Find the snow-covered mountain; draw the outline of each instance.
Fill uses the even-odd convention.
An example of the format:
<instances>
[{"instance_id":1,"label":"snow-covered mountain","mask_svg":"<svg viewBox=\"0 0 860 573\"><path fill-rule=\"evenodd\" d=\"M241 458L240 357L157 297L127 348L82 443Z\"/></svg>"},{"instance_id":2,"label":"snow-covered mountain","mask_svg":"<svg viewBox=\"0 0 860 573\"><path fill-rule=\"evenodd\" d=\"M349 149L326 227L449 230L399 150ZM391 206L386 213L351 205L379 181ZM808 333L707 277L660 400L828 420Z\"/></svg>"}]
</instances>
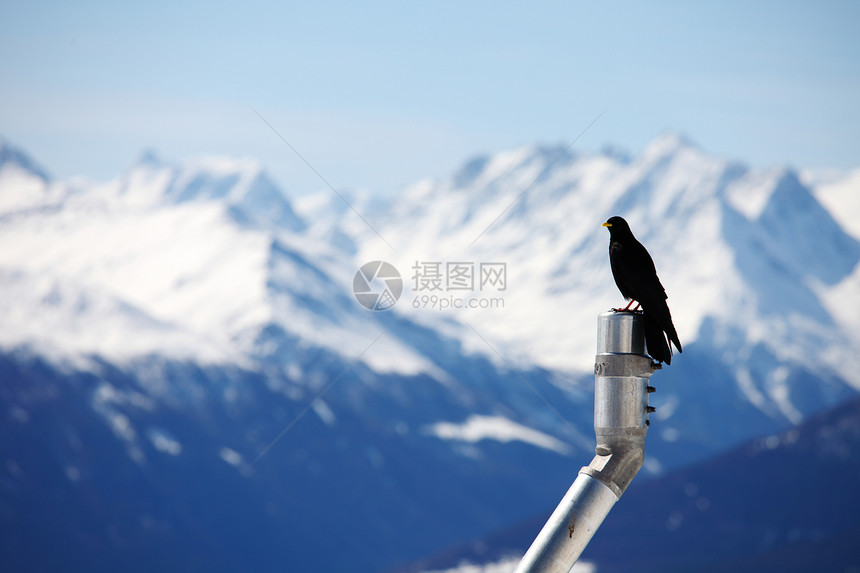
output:
<instances>
[{"instance_id":1,"label":"snow-covered mountain","mask_svg":"<svg viewBox=\"0 0 860 573\"><path fill-rule=\"evenodd\" d=\"M460 313L475 329L485 334L511 360L555 370L584 372L590 369L593 351L593 316L622 302L607 269L608 234L598 225L612 215L622 214L654 256L684 348L694 354L704 347L720 369L726 369L750 404L796 423L806 414L809 386L806 375L846 382L860 390L860 305L847 303L860 299L860 241L846 232L791 169L756 170L706 154L679 135L660 136L632 161L614 154L573 155L562 148L527 148L471 161L449 179L422 182L407 190L380 226L380 232L397 250L388 255L406 270L417 261L506 261L509 287L504 294L504 309ZM368 260L383 251L373 234L365 232L360 253ZM480 340L468 347L493 355ZM851 194L851 179L841 185L842 195ZM396 308L399 313L416 314L408 305ZM851 216L848 207L837 216L840 221ZM470 340L470 329L463 328L464 339Z\"/></svg>"},{"instance_id":2,"label":"snow-covered mountain","mask_svg":"<svg viewBox=\"0 0 860 573\"><path fill-rule=\"evenodd\" d=\"M256 161L202 158L180 166L161 164L149 154L119 178L104 184L78 186L64 183L51 184L34 177L29 188L11 185L0 192L11 207L2 213L0 265L5 275L3 342L6 347L31 346L41 352L70 357L94 355L116 362L153 354L207 363L239 364L268 355L258 335L274 323L293 336L351 358L359 353L379 330L343 286L351 283L354 264L340 249L306 232L306 225ZM392 337L379 344L397 359L373 362L375 354L364 357L379 372L417 369L422 360Z\"/></svg>"},{"instance_id":3,"label":"snow-covered mountain","mask_svg":"<svg viewBox=\"0 0 860 573\"><path fill-rule=\"evenodd\" d=\"M290 562L373 572L514 522L555 501L593 450L591 388L596 315L621 302L609 273L604 219L623 214L655 258L685 351L658 375L646 475L701 459L750 437L784 428L860 389L860 307L845 303L860 298L860 247L790 169L757 170L709 156L678 136L667 134L633 159L618 153L575 154L557 146L525 148L471 161L448 179L416 183L385 207L352 192L289 201L256 161L208 157L173 165L149 153L112 182L54 181L25 152L0 144L0 337L3 417L0 444L5 454L0 514L20 534L7 542L23 549L40 528L30 514L54 521L58 539L78 539L56 555L87 562L87 547L99 547L103 570L122 568L149 544L167 543L178 562L222 570L276 570L283 562L282 539L291 539ZM391 311L366 310L352 294L357 268L379 260L391 262L403 276L404 292ZM318 534L344 506L358 526L342 539ZM34 545L9 563L56 565ZM439 309L445 304L492 301L491 308ZM80 517L75 510L90 503L104 510ZM192 533L186 544L169 541L178 530ZM260 524L255 537L242 530L249 521ZM421 537L409 534L415 522L423 523ZM46 488L57 493L54 502L39 495Z\"/></svg>"}]
</instances>

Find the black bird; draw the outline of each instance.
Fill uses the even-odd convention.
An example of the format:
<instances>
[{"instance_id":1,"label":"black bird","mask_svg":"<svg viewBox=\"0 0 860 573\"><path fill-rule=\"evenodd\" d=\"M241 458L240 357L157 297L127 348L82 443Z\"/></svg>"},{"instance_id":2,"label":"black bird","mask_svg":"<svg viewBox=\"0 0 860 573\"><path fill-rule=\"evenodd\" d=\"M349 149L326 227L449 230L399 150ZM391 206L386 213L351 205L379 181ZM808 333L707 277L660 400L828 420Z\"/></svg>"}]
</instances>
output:
<instances>
[{"instance_id":1,"label":"black bird","mask_svg":"<svg viewBox=\"0 0 860 573\"><path fill-rule=\"evenodd\" d=\"M667 295L656 273L654 262L645 248L634 236L627 222L622 217L614 216L601 225L607 227L610 233L609 251L611 268L615 282L623 296L630 301L625 309L615 309L621 311L629 310L634 301L642 307L646 346L649 353L653 359L670 365L672 352L671 343L682 353L682 348L672 321L671 315L666 302Z\"/></svg>"}]
</instances>

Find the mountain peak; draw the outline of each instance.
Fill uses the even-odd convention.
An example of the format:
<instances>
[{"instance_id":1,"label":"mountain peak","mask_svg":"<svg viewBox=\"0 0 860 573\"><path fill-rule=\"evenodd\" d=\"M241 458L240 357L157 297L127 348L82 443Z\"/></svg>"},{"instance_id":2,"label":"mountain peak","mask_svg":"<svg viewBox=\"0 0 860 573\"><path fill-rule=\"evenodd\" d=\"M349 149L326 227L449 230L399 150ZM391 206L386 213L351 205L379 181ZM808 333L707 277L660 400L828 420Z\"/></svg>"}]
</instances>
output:
<instances>
[{"instance_id":1,"label":"mountain peak","mask_svg":"<svg viewBox=\"0 0 860 573\"><path fill-rule=\"evenodd\" d=\"M650 142L643 151L643 156L653 157L654 156L665 156L675 154L684 150L697 150L699 149L693 140L682 133L669 131L663 133Z\"/></svg>"},{"instance_id":2,"label":"mountain peak","mask_svg":"<svg viewBox=\"0 0 860 573\"><path fill-rule=\"evenodd\" d=\"M792 262L797 269L814 275L828 285L836 284L852 271L860 258L860 243L841 228L830 214L817 200L811 191L800 181L794 170L786 169L781 172L774 182L772 191L756 223L760 227L770 229L772 241L785 263Z\"/></svg>"},{"instance_id":3,"label":"mountain peak","mask_svg":"<svg viewBox=\"0 0 860 573\"><path fill-rule=\"evenodd\" d=\"M170 202L181 203L196 201L221 201L229 205L233 219L242 224L271 223L280 227L298 231L305 229L305 223L296 215L284 193L272 180L259 161L246 158L214 157L200 157L185 164L177 169L175 176L164 191L163 197Z\"/></svg>"},{"instance_id":4,"label":"mountain peak","mask_svg":"<svg viewBox=\"0 0 860 573\"><path fill-rule=\"evenodd\" d=\"M22 150L10 144L4 139L0 137L0 170L10 166L14 166L31 174L46 182L50 181L50 177L45 169L44 169Z\"/></svg>"},{"instance_id":5,"label":"mountain peak","mask_svg":"<svg viewBox=\"0 0 860 573\"><path fill-rule=\"evenodd\" d=\"M480 155L468 160L456 173L453 177L453 183L455 187L460 188L466 187L474 181L485 169L490 159L487 155Z\"/></svg>"},{"instance_id":6,"label":"mountain peak","mask_svg":"<svg viewBox=\"0 0 860 573\"><path fill-rule=\"evenodd\" d=\"M136 166L153 167L159 167L164 165L164 162L158 154L157 151L152 148L146 148L141 153L135 163Z\"/></svg>"},{"instance_id":7,"label":"mountain peak","mask_svg":"<svg viewBox=\"0 0 860 573\"><path fill-rule=\"evenodd\" d=\"M616 145L608 144L602 147L600 151L601 155L613 159L622 164L628 164L632 158L628 150Z\"/></svg>"}]
</instances>

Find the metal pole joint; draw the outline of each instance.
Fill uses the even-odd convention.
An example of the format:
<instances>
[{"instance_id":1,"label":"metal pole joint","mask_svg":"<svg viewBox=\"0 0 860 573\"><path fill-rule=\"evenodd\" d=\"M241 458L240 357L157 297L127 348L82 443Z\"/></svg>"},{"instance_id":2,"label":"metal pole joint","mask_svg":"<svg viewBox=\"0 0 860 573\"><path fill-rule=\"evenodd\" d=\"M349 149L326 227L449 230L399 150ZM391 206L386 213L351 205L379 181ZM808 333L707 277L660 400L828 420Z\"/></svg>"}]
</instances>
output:
<instances>
[{"instance_id":1,"label":"metal pole joint","mask_svg":"<svg viewBox=\"0 0 860 573\"><path fill-rule=\"evenodd\" d=\"M648 414L654 410L648 404L648 395L655 390L648 384L656 365L645 353L642 313L628 312L606 312L598 317L597 354L595 360L595 389L594 424L596 439L595 456L589 465L581 469L576 479L538 535L517 568L515 573L568 573L606 516L640 469L644 460L644 443L649 425Z\"/></svg>"}]
</instances>

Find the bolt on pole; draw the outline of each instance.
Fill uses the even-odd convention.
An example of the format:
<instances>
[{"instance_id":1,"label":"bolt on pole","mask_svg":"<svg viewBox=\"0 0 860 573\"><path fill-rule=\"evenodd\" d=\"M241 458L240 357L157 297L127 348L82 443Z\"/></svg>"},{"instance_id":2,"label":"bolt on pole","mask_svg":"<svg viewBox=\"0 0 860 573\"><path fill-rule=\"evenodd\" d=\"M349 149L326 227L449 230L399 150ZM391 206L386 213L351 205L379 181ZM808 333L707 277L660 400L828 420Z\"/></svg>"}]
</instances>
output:
<instances>
[{"instance_id":1,"label":"bolt on pole","mask_svg":"<svg viewBox=\"0 0 860 573\"><path fill-rule=\"evenodd\" d=\"M595 363L595 388L594 425L596 437L595 457L588 466L582 468L577 477L522 559L515 573L569 573L596 531L641 467L644 459L644 443L649 424L648 414L654 410L648 404L648 394L654 390L648 383L654 370L661 367L645 354L642 312L606 312L598 316L597 351Z\"/></svg>"}]
</instances>

